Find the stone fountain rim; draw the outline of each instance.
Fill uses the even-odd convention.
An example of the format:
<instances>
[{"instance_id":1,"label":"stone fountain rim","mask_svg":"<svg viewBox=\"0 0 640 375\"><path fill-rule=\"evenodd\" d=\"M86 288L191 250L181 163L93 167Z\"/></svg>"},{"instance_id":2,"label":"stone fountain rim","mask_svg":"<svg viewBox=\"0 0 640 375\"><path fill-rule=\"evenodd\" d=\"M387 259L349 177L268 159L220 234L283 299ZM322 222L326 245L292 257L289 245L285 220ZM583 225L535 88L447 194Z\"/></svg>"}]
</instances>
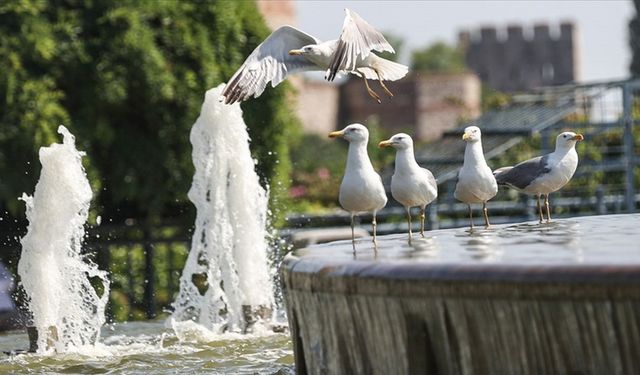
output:
<instances>
[{"instance_id":1,"label":"stone fountain rim","mask_svg":"<svg viewBox=\"0 0 640 375\"><path fill-rule=\"evenodd\" d=\"M588 295L592 293L602 296L623 294L640 299L640 261L633 259L621 263L619 259L603 257L597 262L573 262L541 260L528 260L522 263L515 261L482 262L474 261L445 261L431 262L409 257L390 258L385 254L376 260L370 248L351 256L346 254L347 245L335 243L339 247L327 252L317 246L297 250L285 256L282 267L283 276L290 286L297 290L358 294L407 295L423 295L437 293L453 295L461 290L482 290L493 295L507 294L513 295L515 289L532 293L541 293L545 295ZM624 251L635 250L634 241L623 241ZM640 214L610 215L640 219ZM578 218L581 220L603 220L603 216ZM378 250L378 255L385 252L384 248ZM361 259L356 259L361 254L365 256ZM622 246L618 240L617 246Z\"/></svg>"},{"instance_id":2,"label":"stone fountain rim","mask_svg":"<svg viewBox=\"0 0 640 375\"><path fill-rule=\"evenodd\" d=\"M313 257L304 259L288 253L283 262L282 272L285 283L289 289L306 292L383 296L426 297L439 297L452 296L464 298L477 298L478 294L485 298L565 298L569 295L575 298L603 298L607 299L628 298L640 299L640 265L599 264L562 265L554 264L437 264L401 262L385 263L370 261L343 261Z\"/></svg>"},{"instance_id":3,"label":"stone fountain rim","mask_svg":"<svg viewBox=\"0 0 640 375\"><path fill-rule=\"evenodd\" d=\"M394 280L419 281L492 281L515 282L566 282L589 283L594 281L616 283L640 283L640 264L621 264L617 263L605 264L570 264L536 263L521 264L507 263L489 263L485 264L469 263L442 263L434 264L430 263L405 261L385 262L362 260L339 260L317 257L300 257L290 253L284 257L283 265L289 272L298 273L312 273L319 277L342 277L375 278Z\"/></svg>"}]
</instances>

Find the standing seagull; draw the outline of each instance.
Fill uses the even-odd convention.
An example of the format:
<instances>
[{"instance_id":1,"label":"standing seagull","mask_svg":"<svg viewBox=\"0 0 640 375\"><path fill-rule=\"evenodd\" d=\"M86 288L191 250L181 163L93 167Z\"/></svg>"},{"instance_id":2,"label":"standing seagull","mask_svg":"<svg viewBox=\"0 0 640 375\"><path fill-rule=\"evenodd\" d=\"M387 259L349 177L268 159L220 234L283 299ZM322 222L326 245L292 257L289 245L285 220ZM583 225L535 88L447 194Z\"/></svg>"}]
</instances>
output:
<instances>
[{"instance_id":1,"label":"standing seagull","mask_svg":"<svg viewBox=\"0 0 640 375\"><path fill-rule=\"evenodd\" d=\"M482 203L486 228L490 227L486 202L492 198L497 194L498 188L495 177L485 161L481 140L481 132L479 128L475 126L470 126L465 129L462 139L467 142L465 149L464 160L463 165L458 174L458 181L454 193L454 197L462 202L467 203L469 207L470 227L474 229L471 203Z\"/></svg>"},{"instance_id":2,"label":"standing seagull","mask_svg":"<svg viewBox=\"0 0 640 375\"><path fill-rule=\"evenodd\" d=\"M395 169L391 182L391 190L393 198L405 207L407 214L409 233L409 244L411 244L412 239L411 216L410 209L416 206L420 208L421 227L420 234L424 238L425 209L427 205L437 198L437 183L432 173L427 169L420 167L415 159L413 148L413 141L411 137L404 133L399 133L386 140L379 143L380 148L391 146L396 149Z\"/></svg>"},{"instance_id":3,"label":"standing seagull","mask_svg":"<svg viewBox=\"0 0 640 375\"><path fill-rule=\"evenodd\" d=\"M543 213L540 200L541 196L545 197L544 203L546 207L547 217L547 222L551 221L550 215L549 194L560 189L568 183L577 169L578 161L578 155L575 149L576 143L584 139L582 135L571 132L562 132L556 138L556 144L554 152L524 161L514 166L500 168L494 172L498 184L511 187L526 194L536 195L540 223L543 223Z\"/></svg>"},{"instance_id":4,"label":"standing seagull","mask_svg":"<svg viewBox=\"0 0 640 375\"><path fill-rule=\"evenodd\" d=\"M339 39L323 42L308 34L291 26L283 26L277 29L254 50L230 79L222 94L226 105L260 96L270 81L273 88L284 80L288 74L304 71L326 71L325 78L332 82L338 72L351 73L362 77L369 95L380 103L380 96L369 87L367 79L376 79L389 96L393 96L383 82L384 80L393 81L400 79L408 73L408 67L377 56L372 51L396 53L381 33L377 31L356 13L345 8L346 14Z\"/></svg>"},{"instance_id":5,"label":"standing seagull","mask_svg":"<svg viewBox=\"0 0 640 375\"><path fill-rule=\"evenodd\" d=\"M329 133L330 138L342 137L349 142L349 146L345 173L340 187L339 200L341 206L351 214L352 243L355 253L354 216L360 212L373 212L373 241L376 245L376 230L377 226L376 217L377 211L381 210L387 203L386 193L380 176L373 168L367 152L367 147L369 134L367 128L360 124L350 124L342 130Z\"/></svg>"}]
</instances>

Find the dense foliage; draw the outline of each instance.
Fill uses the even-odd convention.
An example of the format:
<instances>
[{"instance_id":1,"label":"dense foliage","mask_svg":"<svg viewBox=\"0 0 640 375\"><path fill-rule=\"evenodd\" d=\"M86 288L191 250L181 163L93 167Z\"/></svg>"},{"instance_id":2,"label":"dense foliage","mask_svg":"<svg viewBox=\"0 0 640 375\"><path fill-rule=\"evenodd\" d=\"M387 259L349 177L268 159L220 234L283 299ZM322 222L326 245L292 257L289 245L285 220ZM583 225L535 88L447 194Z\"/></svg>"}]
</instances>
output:
<instances>
[{"instance_id":1,"label":"dense foliage","mask_svg":"<svg viewBox=\"0 0 640 375\"><path fill-rule=\"evenodd\" d=\"M16 198L24 192L32 192L39 174L38 148L59 140L55 132L59 124L65 124L77 138L78 148L87 152L85 163L96 197L93 205L104 216L111 218L135 217L155 221L191 210L186 195L191 182L192 170L189 131L199 113L205 91L228 79L243 60L269 33L253 1L198 1L8 0L0 4L0 208L20 218L22 206ZM252 148L263 178L271 183L271 195L277 197L286 187L290 167L287 144L295 127L292 115L286 109L286 85L282 85L243 105L252 140Z\"/></svg>"},{"instance_id":2,"label":"dense foliage","mask_svg":"<svg viewBox=\"0 0 640 375\"><path fill-rule=\"evenodd\" d=\"M443 42L436 42L422 49L413 50L411 57L411 70L429 73L458 73L466 70L466 66L463 52L458 48L450 46Z\"/></svg>"}]
</instances>

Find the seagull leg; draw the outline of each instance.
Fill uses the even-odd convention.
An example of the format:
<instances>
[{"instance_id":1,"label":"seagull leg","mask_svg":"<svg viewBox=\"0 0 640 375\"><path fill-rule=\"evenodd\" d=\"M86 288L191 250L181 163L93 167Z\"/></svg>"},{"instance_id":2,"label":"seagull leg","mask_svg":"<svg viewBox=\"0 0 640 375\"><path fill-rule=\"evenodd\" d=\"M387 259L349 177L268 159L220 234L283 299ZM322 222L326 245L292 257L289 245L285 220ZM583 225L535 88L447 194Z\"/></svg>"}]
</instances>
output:
<instances>
[{"instance_id":1,"label":"seagull leg","mask_svg":"<svg viewBox=\"0 0 640 375\"><path fill-rule=\"evenodd\" d=\"M545 201L544 203L546 207L547 217L547 223L551 222L550 212L549 195L550 194L546 194L545 197Z\"/></svg>"},{"instance_id":2,"label":"seagull leg","mask_svg":"<svg viewBox=\"0 0 640 375\"><path fill-rule=\"evenodd\" d=\"M420 233L423 238L425 237L424 235L425 217L425 207L422 207L420 211L421 227L421 231Z\"/></svg>"},{"instance_id":3,"label":"seagull leg","mask_svg":"<svg viewBox=\"0 0 640 375\"><path fill-rule=\"evenodd\" d=\"M386 93L389 97L394 97L394 94L387 88L382 79L380 75L376 69L376 74L378 77L379 82L381 86Z\"/></svg>"},{"instance_id":4,"label":"seagull leg","mask_svg":"<svg viewBox=\"0 0 640 375\"><path fill-rule=\"evenodd\" d=\"M470 225L470 229L473 230L474 228L472 213L471 205L469 204L468 203L469 211Z\"/></svg>"},{"instance_id":5,"label":"seagull leg","mask_svg":"<svg viewBox=\"0 0 640 375\"><path fill-rule=\"evenodd\" d=\"M351 226L352 240L353 252L355 256L356 251L355 242L354 225L355 225L354 220L354 216L352 213L351 218Z\"/></svg>"},{"instance_id":6,"label":"seagull leg","mask_svg":"<svg viewBox=\"0 0 640 375\"><path fill-rule=\"evenodd\" d=\"M485 223L486 228L489 228L491 226L489 220L488 214L488 210L486 206L486 202L483 202L483 211L484 215Z\"/></svg>"},{"instance_id":7,"label":"seagull leg","mask_svg":"<svg viewBox=\"0 0 640 375\"><path fill-rule=\"evenodd\" d=\"M381 100L379 96L375 91L371 89L367 81L367 79L365 75L363 74L361 75L363 79L367 90L369 95L374 99L380 104L381 102Z\"/></svg>"},{"instance_id":8,"label":"seagull leg","mask_svg":"<svg viewBox=\"0 0 640 375\"><path fill-rule=\"evenodd\" d=\"M408 242L410 246L412 242L412 231L411 218L410 207L406 207L408 224Z\"/></svg>"},{"instance_id":9,"label":"seagull leg","mask_svg":"<svg viewBox=\"0 0 640 375\"><path fill-rule=\"evenodd\" d=\"M537 207L539 215L539 223L542 224L544 219L543 214L542 208L540 200L541 196L541 194L537 195Z\"/></svg>"},{"instance_id":10,"label":"seagull leg","mask_svg":"<svg viewBox=\"0 0 640 375\"><path fill-rule=\"evenodd\" d=\"M376 213L374 210L373 215L372 225L373 229L373 240L374 246L378 247L377 246L377 241L376 237L377 225L376 217Z\"/></svg>"}]
</instances>

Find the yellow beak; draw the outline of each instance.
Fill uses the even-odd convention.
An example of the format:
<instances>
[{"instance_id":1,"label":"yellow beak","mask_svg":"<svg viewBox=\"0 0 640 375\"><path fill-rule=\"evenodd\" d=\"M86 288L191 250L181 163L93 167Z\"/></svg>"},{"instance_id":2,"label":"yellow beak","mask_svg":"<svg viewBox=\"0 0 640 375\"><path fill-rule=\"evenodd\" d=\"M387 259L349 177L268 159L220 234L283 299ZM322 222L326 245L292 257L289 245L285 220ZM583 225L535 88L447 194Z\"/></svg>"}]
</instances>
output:
<instances>
[{"instance_id":1,"label":"yellow beak","mask_svg":"<svg viewBox=\"0 0 640 375\"><path fill-rule=\"evenodd\" d=\"M471 137L470 136L468 133L464 133L462 137L462 140L466 141L467 140Z\"/></svg>"},{"instance_id":2,"label":"yellow beak","mask_svg":"<svg viewBox=\"0 0 640 375\"><path fill-rule=\"evenodd\" d=\"M342 137L344 135L344 131L333 131L328 134L328 137L331 138Z\"/></svg>"},{"instance_id":3,"label":"yellow beak","mask_svg":"<svg viewBox=\"0 0 640 375\"><path fill-rule=\"evenodd\" d=\"M384 140L386 141L381 141L378 145L379 148L383 148L391 146L393 142L389 140Z\"/></svg>"},{"instance_id":4,"label":"yellow beak","mask_svg":"<svg viewBox=\"0 0 640 375\"><path fill-rule=\"evenodd\" d=\"M579 134L576 134L572 139L576 141L583 141L584 139L583 135Z\"/></svg>"},{"instance_id":5,"label":"yellow beak","mask_svg":"<svg viewBox=\"0 0 640 375\"><path fill-rule=\"evenodd\" d=\"M287 53L290 55L302 55L303 53L303 51L298 49L293 49L295 50L291 50Z\"/></svg>"}]
</instances>

